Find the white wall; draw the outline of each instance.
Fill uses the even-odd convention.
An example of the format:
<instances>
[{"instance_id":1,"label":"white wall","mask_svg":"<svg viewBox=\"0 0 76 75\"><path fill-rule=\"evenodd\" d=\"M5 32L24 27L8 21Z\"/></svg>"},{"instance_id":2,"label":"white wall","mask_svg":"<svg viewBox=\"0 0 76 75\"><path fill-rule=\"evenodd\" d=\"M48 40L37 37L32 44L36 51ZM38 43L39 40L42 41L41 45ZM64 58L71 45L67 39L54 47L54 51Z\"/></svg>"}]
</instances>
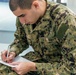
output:
<instances>
[{"instance_id":1,"label":"white wall","mask_svg":"<svg viewBox=\"0 0 76 75\"><path fill-rule=\"evenodd\" d=\"M16 29L15 24L16 18L11 11L10 12L9 6L7 2L0 2L0 43L11 43L14 39L14 33Z\"/></svg>"},{"instance_id":2,"label":"white wall","mask_svg":"<svg viewBox=\"0 0 76 75\"><path fill-rule=\"evenodd\" d=\"M5 43L9 44L13 42L14 38L14 31L6 31L2 30L4 31L0 30L0 43Z\"/></svg>"},{"instance_id":3,"label":"white wall","mask_svg":"<svg viewBox=\"0 0 76 75\"><path fill-rule=\"evenodd\" d=\"M76 13L76 0L67 0L67 5L70 9Z\"/></svg>"},{"instance_id":4,"label":"white wall","mask_svg":"<svg viewBox=\"0 0 76 75\"><path fill-rule=\"evenodd\" d=\"M14 14L13 14L9 8L9 4L6 2L0 2L0 30L9 31L15 31L16 30L15 25L16 18Z\"/></svg>"}]
</instances>

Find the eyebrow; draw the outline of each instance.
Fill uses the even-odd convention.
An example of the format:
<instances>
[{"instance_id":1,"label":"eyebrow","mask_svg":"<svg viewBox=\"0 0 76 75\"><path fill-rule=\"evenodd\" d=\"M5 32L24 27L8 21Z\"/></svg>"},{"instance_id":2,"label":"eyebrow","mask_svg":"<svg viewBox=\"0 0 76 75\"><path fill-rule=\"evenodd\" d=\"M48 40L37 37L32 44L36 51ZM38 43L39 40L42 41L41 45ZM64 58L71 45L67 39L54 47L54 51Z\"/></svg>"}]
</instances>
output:
<instances>
[{"instance_id":1,"label":"eyebrow","mask_svg":"<svg viewBox=\"0 0 76 75\"><path fill-rule=\"evenodd\" d=\"M17 17L24 17L25 15L26 14L22 14Z\"/></svg>"}]
</instances>

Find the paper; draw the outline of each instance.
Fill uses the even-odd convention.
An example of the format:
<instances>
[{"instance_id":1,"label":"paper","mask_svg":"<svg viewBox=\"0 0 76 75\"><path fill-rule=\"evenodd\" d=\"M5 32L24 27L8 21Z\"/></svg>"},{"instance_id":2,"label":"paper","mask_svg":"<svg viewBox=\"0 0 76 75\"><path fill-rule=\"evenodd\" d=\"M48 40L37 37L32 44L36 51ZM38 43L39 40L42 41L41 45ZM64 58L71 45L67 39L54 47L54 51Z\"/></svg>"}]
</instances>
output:
<instances>
[{"instance_id":1,"label":"paper","mask_svg":"<svg viewBox=\"0 0 76 75\"><path fill-rule=\"evenodd\" d=\"M28 62L30 61L22 57L18 56L13 60L17 62L23 62L21 61ZM0 63L6 65L10 67L15 67L17 65L13 66L15 65L11 65L8 63L1 60L3 59L0 59Z\"/></svg>"},{"instance_id":2,"label":"paper","mask_svg":"<svg viewBox=\"0 0 76 75\"><path fill-rule=\"evenodd\" d=\"M5 62L0 59L0 63L1 63L10 67L14 67L16 66L10 65L10 64Z\"/></svg>"}]
</instances>

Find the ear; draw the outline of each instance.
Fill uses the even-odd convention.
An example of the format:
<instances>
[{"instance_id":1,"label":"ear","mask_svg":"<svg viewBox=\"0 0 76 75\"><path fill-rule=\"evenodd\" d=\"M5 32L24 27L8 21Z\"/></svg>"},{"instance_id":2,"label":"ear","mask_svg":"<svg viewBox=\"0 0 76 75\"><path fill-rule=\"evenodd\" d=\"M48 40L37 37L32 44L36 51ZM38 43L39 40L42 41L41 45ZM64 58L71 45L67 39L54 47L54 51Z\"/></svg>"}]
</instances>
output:
<instances>
[{"instance_id":1,"label":"ear","mask_svg":"<svg viewBox=\"0 0 76 75\"><path fill-rule=\"evenodd\" d=\"M33 1L32 6L34 6L37 10L39 7L39 2L36 0L37 1Z\"/></svg>"}]
</instances>

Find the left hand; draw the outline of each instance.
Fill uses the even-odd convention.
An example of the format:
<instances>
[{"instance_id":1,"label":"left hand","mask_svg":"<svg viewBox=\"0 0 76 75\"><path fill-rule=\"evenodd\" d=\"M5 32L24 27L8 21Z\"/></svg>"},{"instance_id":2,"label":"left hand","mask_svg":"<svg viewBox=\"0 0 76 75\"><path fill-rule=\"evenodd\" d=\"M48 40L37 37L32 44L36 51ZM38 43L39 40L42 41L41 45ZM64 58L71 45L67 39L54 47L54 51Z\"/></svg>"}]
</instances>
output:
<instances>
[{"instance_id":1,"label":"left hand","mask_svg":"<svg viewBox=\"0 0 76 75\"><path fill-rule=\"evenodd\" d=\"M31 71L36 71L35 63L33 62L12 62L11 65L16 65L16 67L13 67L12 70L14 70L17 74L22 75L23 75Z\"/></svg>"}]
</instances>

